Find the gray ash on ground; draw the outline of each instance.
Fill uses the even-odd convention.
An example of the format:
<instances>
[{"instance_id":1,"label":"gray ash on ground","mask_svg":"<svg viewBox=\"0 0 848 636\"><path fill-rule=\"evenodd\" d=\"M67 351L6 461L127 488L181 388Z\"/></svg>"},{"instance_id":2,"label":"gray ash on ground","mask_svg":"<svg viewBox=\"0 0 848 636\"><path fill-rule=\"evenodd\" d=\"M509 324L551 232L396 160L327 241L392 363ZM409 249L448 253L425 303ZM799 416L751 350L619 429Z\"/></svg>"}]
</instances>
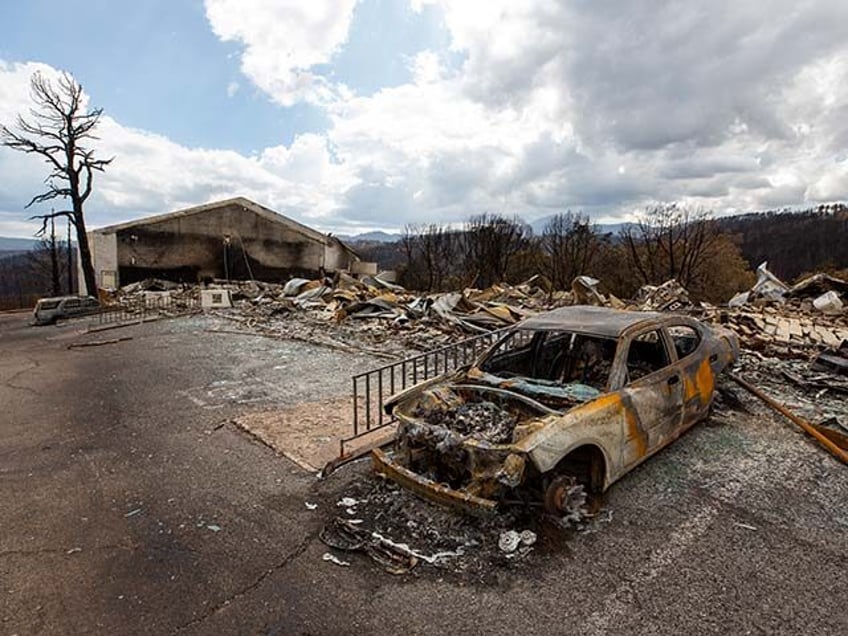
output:
<instances>
[{"instance_id":1,"label":"gray ash on ground","mask_svg":"<svg viewBox=\"0 0 848 636\"><path fill-rule=\"evenodd\" d=\"M465 436L500 444L510 442L518 417L494 403L487 401L465 403L455 408L443 411L435 410L429 411L426 416L426 420L429 424L442 426Z\"/></svg>"},{"instance_id":2,"label":"gray ash on ground","mask_svg":"<svg viewBox=\"0 0 848 636\"><path fill-rule=\"evenodd\" d=\"M535 558L555 550L566 549L565 544L577 532L593 532L609 521L611 516L608 510L568 528L559 520L544 514L540 506L514 506L480 517L425 501L392 482L376 476L368 476L354 481L344 490L344 496L329 500L322 506L325 516L325 536L332 535L339 524L355 527L360 537L377 537L386 543L398 545L416 556L415 565L401 571L385 566L385 561L375 558L369 559L367 551L355 550L358 554L336 550L337 541L327 541L336 556L351 563L364 565L373 559L376 566L394 573L405 573L415 576L450 576L465 581L488 585L499 584L503 572L519 568L530 570ZM520 544L514 551L507 553L499 546L502 536L510 531L534 536L534 541Z\"/></svg>"},{"instance_id":3,"label":"gray ash on ground","mask_svg":"<svg viewBox=\"0 0 848 636\"><path fill-rule=\"evenodd\" d=\"M739 374L798 415L812 422L830 426L843 433L848 431L848 410L845 405L848 398L848 378L815 371L807 360L773 358L754 352L743 350L736 368ZM735 406L726 404L730 382L722 378L719 383L721 399L717 400L719 406ZM735 392L749 408L765 408L736 387ZM732 409L745 412L746 407Z\"/></svg>"}]
</instances>

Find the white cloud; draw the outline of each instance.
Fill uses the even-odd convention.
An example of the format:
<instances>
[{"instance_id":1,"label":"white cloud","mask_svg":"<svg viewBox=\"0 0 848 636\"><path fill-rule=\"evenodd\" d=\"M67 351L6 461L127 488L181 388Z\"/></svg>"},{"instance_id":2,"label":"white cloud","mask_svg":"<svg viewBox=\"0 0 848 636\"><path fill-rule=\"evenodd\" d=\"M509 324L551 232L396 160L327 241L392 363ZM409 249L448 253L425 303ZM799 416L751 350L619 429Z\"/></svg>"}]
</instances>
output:
<instances>
[{"instance_id":1,"label":"white cloud","mask_svg":"<svg viewBox=\"0 0 848 636\"><path fill-rule=\"evenodd\" d=\"M240 87L239 82L232 81L228 83L226 91L228 97L232 98L236 95Z\"/></svg>"},{"instance_id":2,"label":"white cloud","mask_svg":"<svg viewBox=\"0 0 848 636\"><path fill-rule=\"evenodd\" d=\"M247 78L282 106L307 101L328 117L328 130L299 135L288 147L273 141L254 158L223 150L186 148L149 132L130 130L107 118L103 123L103 152L118 158L101 182L92 214L105 220L177 207L239 193L328 229L397 227L408 221L437 220L453 222L480 211L519 212L532 219L566 207L585 210L609 221L653 201L681 200L723 211L811 205L848 196L848 46L841 31L848 18L848 4L837 0L803 3L787 0L769 0L756 4L724 0L616 4L551 0L409 0L413 10L429 5L442 12L450 46L423 50L409 59L410 80L363 96L333 80L334 55L345 48L355 21L356 0L300 2L296 0L206 0L207 18L218 38L239 43L242 69ZM10 197L38 186L40 170L0 152L0 209L9 209ZM21 107L20 90L31 66L0 67L0 115ZM14 185L4 178L15 173Z\"/></svg>"},{"instance_id":3,"label":"white cloud","mask_svg":"<svg viewBox=\"0 0 848 636\"><path fill-rule=\"evenodd\" d=\"M411 200L406 208L409 215L474 213L485 207L538 214L551 207L580 207L606 215L623 214L649 201L679 199L725 211L807 205L847 195L848 124L848 49L840 26L848 20L848 4L836 1L801 4L780 0L752 5L728 0L677 4L659 0L622 6L540 0L518 3L507 0L410 0L414 10L431 4L441 8L454 52L462 55L458 68L431 73L433 54L415 64L415 82L334 108L331 135L353 161L363 161L371 170L375 205L381 201L375 167L412 192L426 192L430 207ZM394 189L389 205L398 206L404 198Z\"/></svg>"},{"instance_id":4,"label":"white cloud","mask_svg":"<svg viewBox=\"0 0 848 636\"><path fill-rule=\"evenodd\" d=\"M235 41L245 44L241 59L242 70L255 84L282 105L289 106L300 100L323 102L333 97L337 89L313 68L331 61L332 56L347 39L348 31L356 0L214 0L205 0L206 14L214 33L224 41Z\"/></svg>"},{"instance_id":5,"label":"white cloud","mask_svg":"<svg viewBox=\"0 0 848 636\"><path fill-rule=\"evenodd\" d=\"M325 137L310 134L297 136L289 147L279 146L268 148L258 157L247 157L234 151L188 148L159 135L123 126L109 116L103 116L98 129L97 156L115 158L104 174L95 174L95 192L86 206L89 226L104 225L151 213L171 210L231 196L245 196L305 221L314 220L318 226L336 211L343 192L357 181L344 166L333 162ZM46 167L33 157L0 147L0 210L17 214L18 223L24 223L28 215L51 209L48 203L29 211L22 209L34 193L42 191ZM35 70L54 75L55 69L39 64L8 64L0 62L0 123L13 122L16 114L29 112L29 78ZM0 235L5 229L19 236L22 229L33 225L12 225L6 218L0 226Z\"/></svg>"}]
</instances>

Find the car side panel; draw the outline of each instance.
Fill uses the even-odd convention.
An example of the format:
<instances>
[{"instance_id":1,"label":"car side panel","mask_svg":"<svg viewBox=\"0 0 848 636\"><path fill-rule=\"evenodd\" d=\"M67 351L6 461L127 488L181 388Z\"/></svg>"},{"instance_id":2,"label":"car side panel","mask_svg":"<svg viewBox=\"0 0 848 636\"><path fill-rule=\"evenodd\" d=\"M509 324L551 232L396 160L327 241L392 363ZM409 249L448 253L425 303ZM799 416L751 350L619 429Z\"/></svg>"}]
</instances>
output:
<instances>
[{"instance_id":1,"label":"car side panel","mask_svg":"<svg viewBox=\"0 0 848 636\"><path fill-rule=\"evenodd\" d=\"M628 409L636 419L636 428L644 433L647 454L651 454L663 446L668 439L672 437L683 422L683 381L681 369L676 365L672 364L625 387L622 391L624 399L628 404ZM636 465L645 455L640 445L643 438L636 444L632 444L625 450L630 451L624 460L626 466Z\"/></svg>"},{"instance_id":2,"label":"car side panel","mask_svg":"<svg viewBox=\"0 0 848 636\"><path fill-rule=\"evenodd\" d=\"M572 450L584 444L592 444L598 446L605 455L607 466L607 472L604 489L622 474L621 457L622 439L627 426L626 409L619 392L606 394L561 416L550 416L549 421L545 427L527 436L516 444L517 449L527 453L540 473L546 473L556 467L560 460Z\"/></svg>"}]
</instances>

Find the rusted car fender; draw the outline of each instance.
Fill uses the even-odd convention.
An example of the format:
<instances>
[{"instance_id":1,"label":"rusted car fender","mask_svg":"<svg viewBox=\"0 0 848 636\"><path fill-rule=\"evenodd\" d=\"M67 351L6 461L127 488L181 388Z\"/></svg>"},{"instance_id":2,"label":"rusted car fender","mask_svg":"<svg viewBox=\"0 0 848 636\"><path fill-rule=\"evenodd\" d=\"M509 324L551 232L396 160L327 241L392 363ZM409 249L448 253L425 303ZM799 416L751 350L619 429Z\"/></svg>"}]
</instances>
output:
<instances>
[{"instance_id":1,"label":"rusted car fender","mask_svg":"<svg viewBox=\"0 0 848 636\"><path fill-rule=\"evenodd\" d=\"M554 469L560 461L573 451L583 446L595 446L602 452L605 464L603 490L609 486L620 472L620 457L609 450L621 446L623 427L625 423L625 408L619 393L608 393L561 416L552 416L550 424L517 442L516 448L528 455L538 471L543 475Z\"/></svg>"}]
</instances>

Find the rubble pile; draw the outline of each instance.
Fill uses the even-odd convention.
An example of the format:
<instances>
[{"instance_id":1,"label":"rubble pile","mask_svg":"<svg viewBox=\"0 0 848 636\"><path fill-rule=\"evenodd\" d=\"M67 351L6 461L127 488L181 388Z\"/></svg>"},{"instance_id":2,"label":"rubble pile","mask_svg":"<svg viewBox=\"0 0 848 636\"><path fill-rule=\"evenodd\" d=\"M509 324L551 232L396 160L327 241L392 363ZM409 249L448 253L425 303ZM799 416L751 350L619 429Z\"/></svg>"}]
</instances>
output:
<instances>
[{"instance_id":1,"label":"rubble pile","mask_svg":"<svg viewBox=\"0 0 848 636\"><path fill-rule=\"evenodd\" d=\"M572 295L568 292L548 292L545 281L536 276L519 285L498 284L483 290L471 288L455 292L424 294L412 293L393 283L371 275L358 278L341 272L332 279L318 280L294 278L283 284L248 281L231 282L217 281L205 287L152 279L125 286L116 292L111 301L127 306L153 301L153 294L159 303L196 304L202 288L228 290L235 311L221 314L249 329L271 336L301 339L335 347L378 352L391 357L402 357L411 353L431 350L478 333L483 333L509 326L534 313L571 303Z\"/></svg>"},{"instance_id":2,"label":"rubble pile","mask_svg":"<svg viewBox=\"0 0 848 636\"><path fill-rule=\"evenodd\" d=\"M808 359L824 348L838 348L848 337L848 315L843 300L848 297L848 282L823 274L813 275L790 287L768 270L765 262L757 270L758 280L751 290L736 295L729 302L727 308L720 311L713 308L709 312L712 319L725 323L738 334L743 347L786 358L800 357Z\"/></svg>"},{"instance_id":3,"label":"rubble pile","mask_svg":"<svg viewBox=\"0 0 848 636\"><path fill-rule=\"evenodd\" d=\"M793 286L787 285L767 269L767 264L763 263L757 268L758 280L751 290L737 294L723 307L693 302L685 288L673 279L657 286L648 285L641 287L632 301L624 302L611 295L605 297L597 291L599 281L585 276L578 277L573 284L573 295L577 302L640 311L665 311L691 314L707 322L720 323L734 330L744 348L783 358L799 358L809 359L824 348L836 348L848 339L848 282L822 273L808 277Z\"/></svg>"},{"instance_id":4,"label":"rubble pile","mask_svg":"<svg viewBox=\"0 0 848 636\"><path fill-rule=\"evenodd\" d=\"M692 309L696 306L691 302L688 292L676 279L672 279L658 286L646 285L640 288L636 295L634 308L644 311L668 311L672 312Z\"/></svg>"},{"instance_id":5,"label":"rubble pile","mask_svg":"<svg viewBox=\"0 0 848 636\"><path fill-rule=\"evenodd\" d=\"M429 294L414 293L377 275L357 278L340 272L333 279L317 280L294 278L283 284L249 281L212 283L212 288L228 290L236 311L222 314L242 327L269 336L299 339L336 348L367 352L393 359L441 347L469 336L510 326L535 313L570 304L591 304L645 311L670 311L690 313L710 322L719 322L735 330L745 348L784 358L813 356L824 348L835 348L848 338L848 282L823 274L812 275L791 287L776 277L763 262L757 270L758 280L751 289L733 297L725 308L692 302L686 289L673 279L656 286L644 285L633 300L626 302L598 291L599 281L587 276L576 277L569 292L550 292L548 282L537 276L519 285L498 284L488 288ZM143 303L176 308L197 304L202 287L151 279L120 288L112 300L128 306Z\"/></svg>"},{"instance_id":6,"label":"rubble pile","mask_svg":"<svg viewBox=\"0 0 848 636\"><path fill-rule=\"evenodd\" d=\"M808 357L823 348L837 347L848 338L848 319L843 316L835 316L807 310L801 306L782 305L733 309L723 312L713 312L712 319L724 323L736 332L745 348L773 353L782 357Z\"/></svg>"},{"instance_id":7,"label":"rubble pile","mask_svg":"<svg viewBox=\"0 0 848 636\"><path fill-rule=\"evenodd\" d=\"M199 304L199 292L197 288L159 279L147 279L139 282L128 284L116 292L110 294L103 290L99 291L101 303L107 306L118 306L131 313L133 312L154 309L165 315L178 315L195 310Z\"/></svg>"},{"instance_id":8,"label":"rubble pile","mask_svg":"<svg viewBox=\"0 0 848 636\"><path fill-rule=\"evenodd\" d=\"M848 432L848 412L845 407L845 403L848 398L848 377L822 371L816 361L810 362L800 359L788 359L762 355L757 352L742 350L737 368L738 373L770 395L777 396L786 407L809 421ZM848 356L848 346L844 350Z\"/></svg>"}]
</instances>

